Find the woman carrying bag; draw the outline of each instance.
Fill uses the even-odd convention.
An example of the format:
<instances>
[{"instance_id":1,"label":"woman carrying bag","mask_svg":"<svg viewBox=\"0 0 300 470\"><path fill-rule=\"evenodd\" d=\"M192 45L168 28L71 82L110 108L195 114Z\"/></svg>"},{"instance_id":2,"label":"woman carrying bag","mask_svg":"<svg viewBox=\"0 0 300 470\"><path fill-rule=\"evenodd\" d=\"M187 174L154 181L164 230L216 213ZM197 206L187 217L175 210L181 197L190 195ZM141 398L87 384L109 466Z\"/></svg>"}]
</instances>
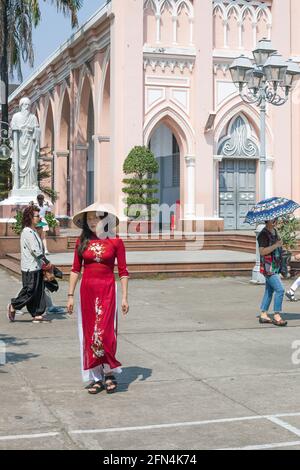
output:
<instances>
[{"instance_id":1,"label":"woman carrying bag","mask_svg":"<svg viewBox=\"0 0 300 470\"><path fill-rule=\"evenodd\" d=\"M13 298L7 308L7 316L10 322L14 322L15 318L16 310L21 310L26 306L33 319L33 323L39 323L50 322L43 315L46 309L45 295L44 290L44 273L52 269L52 266L45 257L43 245L42 241L37 232L37 226L40 220L39 208L32 205L28 205L23 212L22 223L22 229L20 241L21 255L21 267L23 288L15 299Z\"/></svg>"},{"instance_id":2,"label":"woman carrying bag","mask_svg":"<svg viewBox=\"0 0 300 470\"><path fill-rule=\"evenodd\" d=\"M278 326L287 326L287 321L281 319L282 305L284 294L284 287L281 282L280 273L282 261L282 243L276 230L277 218L265 222L265 226L258 236L259 251L261 258L261 272L265 278L265 291L261 306L261 313L258 321L262 324L269 323ZM274 303L274 315L273 320L269 317L268 312L272 300L273 294L275 292Z\"/></svg>"}]
</instances>

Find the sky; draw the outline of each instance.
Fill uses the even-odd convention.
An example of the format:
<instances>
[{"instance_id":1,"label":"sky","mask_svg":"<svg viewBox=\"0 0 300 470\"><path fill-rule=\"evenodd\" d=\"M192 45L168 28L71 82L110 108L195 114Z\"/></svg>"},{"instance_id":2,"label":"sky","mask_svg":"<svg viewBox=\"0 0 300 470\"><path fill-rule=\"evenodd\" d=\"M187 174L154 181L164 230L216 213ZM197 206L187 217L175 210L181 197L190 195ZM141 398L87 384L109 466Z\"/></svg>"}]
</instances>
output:
<instances>
[{"instance_id":1,"label":"sky","mask_svg":"<svg viewBox=\"0 0 300 470\"><path fill-rule=\"evenodd\" d=\"M23 80L26 80L51 54L76 31L71 29L70 18L66 17L61 13L58 13L55 5L52 5L50 0L45 1L40 1L42 17L42 19L38 27L33 29L33 38L35 58L34 68L30 68L28 64L23 64L22 68ZM78 14L79 22L80 26L88 20L100 7L106 3L106 0L84 0L83 5ZM16 78L11 82L18 83Z\"/></svg>"}]
</instances>

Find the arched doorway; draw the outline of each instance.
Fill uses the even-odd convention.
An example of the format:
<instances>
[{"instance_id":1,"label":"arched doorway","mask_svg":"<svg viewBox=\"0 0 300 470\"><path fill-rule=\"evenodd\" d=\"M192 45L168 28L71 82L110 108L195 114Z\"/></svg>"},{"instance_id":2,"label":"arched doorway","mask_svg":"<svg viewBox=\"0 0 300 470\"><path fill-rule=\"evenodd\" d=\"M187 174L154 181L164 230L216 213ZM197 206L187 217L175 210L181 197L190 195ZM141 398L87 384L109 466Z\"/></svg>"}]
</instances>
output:
<instances>
[{"instance_id":1,"label":"arched doorway","mask_svg":"<svg viewBox=\"0 0 300 470\"><path fill-rule=\"evenodd\" d=\"M92 95L90 93L88 110L87 131L87 141L88 145L87 158L87 184L86 193L87 205L93 204L94 200L95 189L94 182L95 173L94 150L94 109Z\"/></svg>"},{"instance_id":2,"label":"arched doorway","mask_svg":"<svg viewBox=\"0 0 300 470\"><path fill-rule=\"evenodd\" d=\"M74 176L72 179L74 208L78 206L81 208L91 204L94 202L94 108L92 86L88 75L85 75L82 81L82 85L80 88L80 104L78 110L78 124L76 150L76 155L73 167L74 167Z\"/></svg>"},{"instance_id":3,"label":"arched doorway","mask_svg":"<svg viewBox=\"0 0 300 470\"><path fill-rule=\"evenodd\" d=\"M59 161L57 170L59 173L57 176L57 178L60 183L60 187L65 189L63 190L65 191L60 193L59 204L59 213L64 215L71 216L70 209L70 103L69 94L67 90L65 90L62 107L61 116L61 120L59 130L60 134L59 143L59 151L57 154Z\"/></svg>"},{"instance_id":4,"label":"arched doorway","mask_svg":"<svg viewBox=\"0 0 300 470\"><path fill-rule=\"evenodd\" d=\"M219 214L224 220L224 226L225 230L249 230L250 226L244 223L245 216L248 211L256 202L256 182L257 164L259 157L259 150L258 141L253 127L248 120L242 113L233 118L225 128L221 137L218 143L218 154L222 159L219 165Z\"/></svg>"},{"instance_id":5,"label":"arched doorway","mask_svg":"<svg viewBox=\"0 0 300 470\"><path fill-rule=\"evenodd\" d=\"M170 129L165 124L161 124L153 133L150 139L149 146L159 162L159 171L157 178L159 181L157 197L160 205L164 204L169 206L172 210L171 212L175 214L176 206L180 200L180 152L179 145L175 136ZM170 220L165 220L165 216L163 219L163 212L160 211L160 229L170 229Z\"/></svg>"}]
</instances>

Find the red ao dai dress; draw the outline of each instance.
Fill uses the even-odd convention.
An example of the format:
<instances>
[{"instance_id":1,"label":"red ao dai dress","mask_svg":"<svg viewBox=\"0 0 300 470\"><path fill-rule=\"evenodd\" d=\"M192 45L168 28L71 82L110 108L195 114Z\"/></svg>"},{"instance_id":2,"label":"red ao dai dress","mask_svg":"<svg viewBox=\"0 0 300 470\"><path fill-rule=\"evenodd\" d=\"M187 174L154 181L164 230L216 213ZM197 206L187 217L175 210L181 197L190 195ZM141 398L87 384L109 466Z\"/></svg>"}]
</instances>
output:
<instances>
[{"instance_id":1,"label":"red ao dai dress","mask_svg":"<svg viewBox=\"0 0 300 470\"><path fill-rule=\"evenodd\" d=\"M82 371L83 381L94 380L100 380L104 368L104 373L115 372L121 372L121 363L116 359L117 341L117 293L114 272L115 259L117 259L119 278L128 277L125 249L123 241L119 238L99 239L93 236L82 256L78 254L79 239L77 240L72 271L79 274L84 267L77 306L79 334L81 346Z\"/></svg>"}]
</instances>

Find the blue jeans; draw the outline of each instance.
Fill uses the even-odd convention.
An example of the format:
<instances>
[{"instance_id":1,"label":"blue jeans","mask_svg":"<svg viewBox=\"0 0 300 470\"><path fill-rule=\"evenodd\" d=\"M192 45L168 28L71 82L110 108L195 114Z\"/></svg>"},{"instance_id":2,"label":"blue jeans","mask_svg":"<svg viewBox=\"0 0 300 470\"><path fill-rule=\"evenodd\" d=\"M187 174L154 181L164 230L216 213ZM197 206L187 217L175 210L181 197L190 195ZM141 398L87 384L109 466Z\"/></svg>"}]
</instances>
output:
<instances>
[{"instance_id":1,"label":"blue jeans","mask_svg":"<svg viewBox=\"0 0 300 470\"><path fill-rule=\"evenodd\" d=\"M275 291L274 306L274 312L279 314L282 310L282 305L284 294L284 288L281 281L280 277L277 273L273 275L265 277L266 280L264 296L261 305L261 312L267 312L271 303L273 294Z\"/></svg>"}]
</instances>

